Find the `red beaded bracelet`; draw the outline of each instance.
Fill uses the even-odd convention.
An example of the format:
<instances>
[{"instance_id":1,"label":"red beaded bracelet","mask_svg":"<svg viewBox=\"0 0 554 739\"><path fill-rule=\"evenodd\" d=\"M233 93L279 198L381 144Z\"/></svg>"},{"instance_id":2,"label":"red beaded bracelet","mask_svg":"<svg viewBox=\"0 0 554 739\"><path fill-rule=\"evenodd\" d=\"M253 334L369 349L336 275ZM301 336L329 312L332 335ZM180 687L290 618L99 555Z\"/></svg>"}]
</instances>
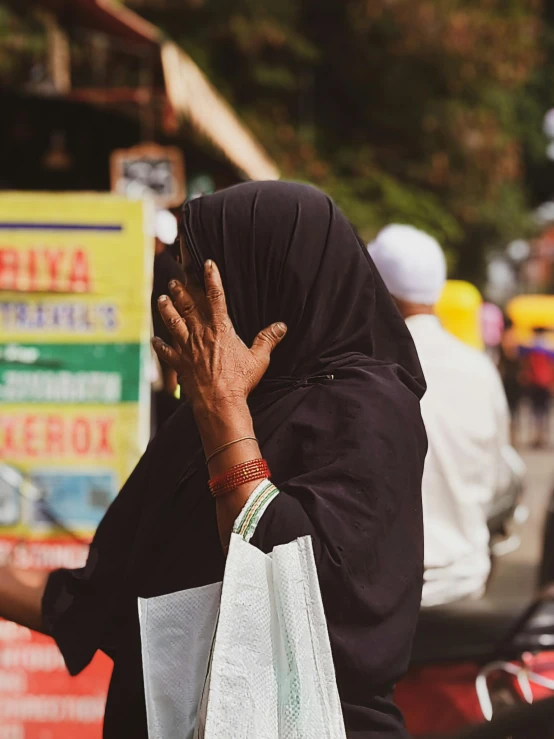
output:
<instances>
[{"instance_id":1,"label":"red beaded bracelet","mask_svg":"<svg viewBox=\"0 0 554 739\"><path fill-rule=\"evenodd\" d=\"M229 493L237 489L241 485L269 478L271 474L267 462L263 459L257 459L238 464L232 467L226 472L210 480L209 483L210 491L215 498Z\"/></svg>"}]
</instances>

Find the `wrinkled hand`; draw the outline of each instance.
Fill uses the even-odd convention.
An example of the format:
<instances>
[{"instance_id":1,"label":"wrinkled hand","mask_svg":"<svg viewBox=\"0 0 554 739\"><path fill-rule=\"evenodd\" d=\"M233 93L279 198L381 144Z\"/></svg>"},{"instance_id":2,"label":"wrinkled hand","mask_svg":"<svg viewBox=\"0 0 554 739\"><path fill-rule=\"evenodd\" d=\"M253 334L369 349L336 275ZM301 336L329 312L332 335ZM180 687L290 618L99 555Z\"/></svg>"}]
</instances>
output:
<instances>
[{"instance_id":1,"label":"wrinkled hand","mask_svg":"<svg viewBox=\"0 0 554 739\"><path fill-rule=\"evenodd\" d=\"M271 353L286 334L286 326L280 323L274 324L260 332L249 349L237 335L228 314L220 273L215 263L210 260L205 265L205 293L194 299L185 286L175 281L169 284L173 300L166 296L161 296L158 302L160 313L167 327L174 338L176 348L172 348L156 337L152 343L159 357L176 371L182 391L197 413L203 410L216 411L221 405L244 403L264 375L269 365Z\"/></svg>"}]
</instances>

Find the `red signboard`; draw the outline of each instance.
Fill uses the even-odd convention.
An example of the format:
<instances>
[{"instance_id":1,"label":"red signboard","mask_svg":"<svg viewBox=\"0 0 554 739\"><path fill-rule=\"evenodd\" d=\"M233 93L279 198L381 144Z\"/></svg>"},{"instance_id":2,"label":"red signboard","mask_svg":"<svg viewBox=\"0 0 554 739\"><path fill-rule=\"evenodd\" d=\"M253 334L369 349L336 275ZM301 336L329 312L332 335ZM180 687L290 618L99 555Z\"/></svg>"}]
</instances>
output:
<instances>
[{"instance_id":1,"label":"red signboard","mask_svg":"<svg viewBox=\"0 0 554 739\"><path fill-rule=\"evenodd\" d=\"M72 678L66 670L62 656L53 640L10 622L0 621L0 739L101 739L104 710L108 684L111 673L111 661L99 652L90 666L77 677ZM14 539L1 538L0 543L0 558L5 562L7 557L14 566L37 569L82 566L86 553L86 546L64 540L37 541L19 544Z\"/></svg>"}]
</instances>

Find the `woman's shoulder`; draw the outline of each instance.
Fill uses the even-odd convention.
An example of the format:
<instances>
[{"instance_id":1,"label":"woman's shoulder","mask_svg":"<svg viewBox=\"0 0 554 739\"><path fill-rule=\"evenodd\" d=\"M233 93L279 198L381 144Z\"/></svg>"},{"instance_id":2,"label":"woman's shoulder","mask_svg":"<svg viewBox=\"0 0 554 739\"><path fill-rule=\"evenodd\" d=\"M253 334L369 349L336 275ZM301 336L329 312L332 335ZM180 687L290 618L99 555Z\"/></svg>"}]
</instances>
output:
<instances>
[{"instance_id":1,"label":"woman's shoulder","mask_svg":"<svg viewBox=\"0 0 554 739\"><path fill-rule=\"evenodd\" d=\"M427 438L421 414L419 398L406 382L395 366L382 364L364 368L353 368L336 374L334 379L315 384L304 401L302 411L290 419L299 438L306 441L317 438L318 444L344 448L344 439L352 453L361 452L370 448L385 447L392 453L405 456L411 448L415 452L414 457L419 460L427 451Z\"/></svg>"},{"instance_id":2,"label":"woman's shoulder","mask_svg":"<svg viewBox=\"0 0 554 739\"><path fill-rule=\"evenodd\" d=\"M378 407L385 407L389 413L394 413L404 417L411 417L415 423L421 423L419 391L421 387L399 365L380 363L372 365L350 367L339 371L330 379L316 384L313 400L320 403L324 403L330 407L346 410L357 408L359 412L352 417L363 420L366 414L372 415Z\"/></svg>"}]
</instances>

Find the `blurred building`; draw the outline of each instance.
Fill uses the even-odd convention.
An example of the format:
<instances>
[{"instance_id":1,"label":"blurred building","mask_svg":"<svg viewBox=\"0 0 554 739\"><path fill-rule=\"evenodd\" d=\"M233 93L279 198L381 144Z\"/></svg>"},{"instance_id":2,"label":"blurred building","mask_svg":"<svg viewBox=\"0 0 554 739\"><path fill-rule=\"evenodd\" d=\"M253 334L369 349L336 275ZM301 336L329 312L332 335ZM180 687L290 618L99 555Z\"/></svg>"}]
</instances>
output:
<instances>
[{"instance_id":1,"label":"blurred building","mask_svg":"<svg viewBox=\"0 0 554 739\"><path fill-rule=\"evenodd\" d=\"M110 190L110 155L115 149L127 148L146 140L179 147L184 152L187 181L203 188L222 187L244 179L277 179L277 168L254 137L186 53L164 37L160 30L123 6L103 0L9 0L0 7L0 189L49 190Z\"/></svg>"}]
</instances>

